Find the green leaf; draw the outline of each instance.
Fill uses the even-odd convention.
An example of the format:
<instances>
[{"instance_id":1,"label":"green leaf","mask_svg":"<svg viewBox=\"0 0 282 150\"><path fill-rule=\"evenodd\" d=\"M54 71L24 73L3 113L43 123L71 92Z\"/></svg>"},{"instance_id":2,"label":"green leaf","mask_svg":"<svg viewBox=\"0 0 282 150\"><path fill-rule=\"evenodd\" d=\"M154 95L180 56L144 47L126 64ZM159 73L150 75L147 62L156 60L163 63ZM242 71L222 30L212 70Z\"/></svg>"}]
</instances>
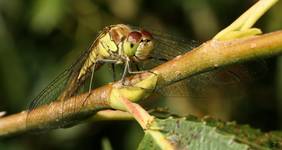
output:
<instances>
[{"instance_id":1,"label":"green leaf","mask_svg":"<svg viewBox=\"0 0 282 150\"><path fill-rule=\"evenodd\" d=\"M171 149L171 147L174 149L204 150L212 149L221 150L239 150L256 149L261 150L272 149L277 150L282 148L282 132L276 132L264 133L259 130L250 127L246 125L238 125L233 122L224 122L210 118L205 118L201 120L195 117L191 116L190 117L180 118L175 118L171 117L164 119L155 119L155 122L150 126L149 130L145 130L145 135L139 146L139 150L146 149Z\"/></svg>"}]
</instances>

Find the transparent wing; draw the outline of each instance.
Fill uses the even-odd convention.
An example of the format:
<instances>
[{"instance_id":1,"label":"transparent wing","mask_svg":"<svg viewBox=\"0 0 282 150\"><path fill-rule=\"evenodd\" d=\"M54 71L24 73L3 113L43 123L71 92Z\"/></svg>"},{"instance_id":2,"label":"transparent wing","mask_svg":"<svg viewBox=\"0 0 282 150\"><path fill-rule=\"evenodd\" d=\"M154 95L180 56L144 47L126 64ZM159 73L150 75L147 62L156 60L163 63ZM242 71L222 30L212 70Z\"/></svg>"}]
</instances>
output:
<instances>
[{"instance_id":1,"label":"transparent wing","mask_svg":"<svg viewBox=\"0 0 282 150\"><path fill-rule=\"evenodd\" d=\"M214 90L225 90L234 91L234 84L253 80L259 77L263 76L267 69L266 65L264 61L253 61L248 63L233 65L225 68L212 71L195 75L177 83L158 90L162 95L169 96L180 96L203 97L207 97L208 94L206 92L211 89ZM147 70L156 66L160 64L164 63L165 60L169 60L175 57L191 50L192 48L197 46L197 42L193 41L188 43L187 40L182 40L173 36L167 35L160 32L151 31L153 34L154 39L156 39L156 46L151 55L151 59L142 63L141 65L143 69Z\"/></svg>"},{"instance_id":2,"label":"transparent wing","mask_svg":"<svg viewBox=\"0 0 282 150\"><path fill-rule=\"evenodd\" d=\"M251 82L263 76L266 72L267 68L264 61L255 61L251 62L229 66L228 67L192 76L184 80L180 81L176 84L172 84L159 90L163 95L170 96L188 96L194 98L205 98L210 97L211 92L221 92L227 94L231 97L236 97L241 96L237 92L241 90L240 88L244 83Z\"/></svg>"},{"instance_id":3,"label":"transparent wing","mask_svg":"<svg viewBox=\"0 0 282 150\"><path fill-rule=\"evenodd\" d=\"M54 101L58 100L65 101L66 97L60 99L61 95L68 86L68 83L72 80L77 80L76 78L79 71L89 53L89 49L81 55L73 65L64 71L60 74L46 87L39 93L39 95L34 98L28 106L28 112L26 120L26 125L27 127L32 126L34 120L38 120L39 118L37 117L39 113L38 111L35 111L35 107L36 108L40 106L49 104ZM45 121L43 117L41 121L43 126L39 128L46 129L57 128L63 126L70 123L71 121L72 120L68 121L66 119L62 119L64 112L64 107L62 104L61 112L60 114L56 114L56 116L51 116L57 118L58 122L57 123L52 125L46 124L44 124ZM71 90L75 92L80 92L82 86L77 82L79 81L74 81L78 84L72 88L76 88L76 90ZM45 109L46 112L52 112L52 106L48 105L49 108ZM66 95L73 95L76 93L69 93ZM72 108L76 108L75 104ZM63 124L59 121L63 120Z\"/></svg>"},{"instance_id":4,"label":"transparent wing","mask_svg":"<svg viewBox=\"0 0 282 150\"><path fill-rule=\"evenodd\" d=\"M189 42L184 40L178 41L173 37L166 36L164 37L160 35L154 34L154 38L156 39L156 47L151 55L153 56L151 57L162 58L162 59L164 58L169 60L177 56L189 51L198 45L196 45L196 42Z\"/></svg>"},{"instance_id":5,"label":"transparent wing","mask_svg":"<svg viewBox=\"0 0 282 150\"><path fill-rule=\"evenodd\" d=\"M52 101L57 99L62 91L63 91L69 78L70 74L71 68L66 70L60 74L44 89L34 98L28 106L28 110L30 111L38 107L52 102Z\"/></svg>"}]
</instances>

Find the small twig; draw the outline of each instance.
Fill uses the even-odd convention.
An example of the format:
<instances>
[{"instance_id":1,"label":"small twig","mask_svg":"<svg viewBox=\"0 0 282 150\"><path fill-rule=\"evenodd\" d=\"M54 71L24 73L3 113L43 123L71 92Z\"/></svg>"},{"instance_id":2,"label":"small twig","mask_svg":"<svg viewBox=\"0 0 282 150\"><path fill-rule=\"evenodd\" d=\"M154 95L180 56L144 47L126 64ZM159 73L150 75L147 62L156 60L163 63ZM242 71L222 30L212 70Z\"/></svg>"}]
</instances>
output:
<instances>
[{"instance_id":1,"label":"small twig","mask_svg":"<svg viewBox=\"0 0 282 150\"><path fill-rule=\"evenodd\" d=\"M260 29L256 28L252 28L252 27L260 17L276 3L279 1L277 0L260 0L245 12L231 24L227 27L214 36L213 40L214 39L219 40L233 39L243 37L250 35L255 35L260 34L262 33Z\"/></svg>"},{"instance_id":2,"label":"small twig","mask_svg":"<svg viewBox=\"0 0 282 150\"><path fill-rule=\"evenodd\" d=\"M144 130L148 128L152 122L153 122L154 118L153 116L149 115L150 114L139 105L130 101L125 98L121 98L120 100L126 108L126 111L130 113L141 126Z\"/></svg>"}]
</instances>

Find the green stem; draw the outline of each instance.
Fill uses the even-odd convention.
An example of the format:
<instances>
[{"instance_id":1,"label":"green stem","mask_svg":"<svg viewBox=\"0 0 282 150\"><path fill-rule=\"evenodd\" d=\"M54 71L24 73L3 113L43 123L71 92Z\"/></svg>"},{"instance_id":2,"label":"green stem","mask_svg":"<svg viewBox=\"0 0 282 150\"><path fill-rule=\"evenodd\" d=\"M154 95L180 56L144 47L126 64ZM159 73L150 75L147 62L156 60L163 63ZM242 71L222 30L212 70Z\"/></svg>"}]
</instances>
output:
<instances>
[{"instance_id":1,"label":"green stem","mask_svg":"<svg viewBox=\"0 0 282 150\"><path fill-rule=\"evenodd\" d=\"M231 37L230 38L230 33L234 32L239 31L246 36L246 33L243 32L251 32L247 30L249 30L265 12L271 8L278 0L260 0L254 5L250 8L237 19L230 25L218 33L213 39L221 40L242 37L242 35L235 37L231 35ZM256 32L252 32L248 34L250 35L254 35L259 34L262 32L260 30L256 30Z\"/></svg>"}]
</instances>

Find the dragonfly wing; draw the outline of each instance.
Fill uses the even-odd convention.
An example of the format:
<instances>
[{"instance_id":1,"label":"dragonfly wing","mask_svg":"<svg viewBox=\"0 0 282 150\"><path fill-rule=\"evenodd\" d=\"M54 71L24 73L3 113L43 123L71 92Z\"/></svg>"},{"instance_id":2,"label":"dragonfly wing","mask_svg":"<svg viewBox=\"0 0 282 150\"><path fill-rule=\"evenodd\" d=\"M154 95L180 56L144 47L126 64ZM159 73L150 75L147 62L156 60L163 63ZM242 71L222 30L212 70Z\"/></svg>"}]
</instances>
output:
<instances>
[{"instance_id":1,"label":"dragonfly wing","mask_svg":"<svg viewBox=\"0 0 282 150\"><path fill-rule=\"evenodd\" d=\"M37 107L45 105L49 105L47 109L44 109L44 113L52 112L52 106L50 105L53 101L60 100L63 102L69 97L75 95L76 93L81 91L81 86L77 78L77 76L79 72L81 67L86 59L88 55L90 50L88 50L83 53L71 67L70 67L57 76L50 84L39 93L39 95L34 98L29 104L27 110L28 108L28 115L27 113L26 123L27 127L32 125L34 121L34 120L38 120L38 111L34 111ZM64 124L68 124L68 121L65 119L62 119L64 111L64 105L62 105L61 112L61 113L56 116L54 117L56 117L58 121L57 123L52 125L50 124L44 124L45 121L43 117L41 121L42 123L42 129L48 129L57 128L62 126L60 120L64 120ZM74 88L71 90L67 90L68 92L64 92L67 88ZM70 82L75 83L70 87ZM63 94L67 96L62 96L62 93L65 93ZM77 106L73 105L71 105L75 108Z\"/></svg>"},{"instance_id":2,"label":"dragonfly wing","mask_svg":"<svg viewBox=\"0 0 282 150\"><path fill-rule=\"evenodd\" d=\"M189 42L187 41L189 40L182 40L179 38L161 33L154 30L149 31L153 34L153 38L155 39L155 47L152 52L151 52L149 57L150 59L146 61L140 63L142 68L146 70L150 69L155 66L159 65L167 61L172 59L177 56L181 55L189 51L198 45L199 44L193 41Z\"/></svg>"},{"instance_id":3,"label":"dragonfly wing","mask_svg":"<svg viewBox=\"0 0 282 150\"><path fill-rule=\"evenodd\" d=\"M54 101L58 99L61 94L65 89L66 87L71 74L71 70L68 69L66 70L55 78L45 89L41 91L39 95L32 100L28 107L28 112L26 120L26 123L27 127L32 126L34 120L38 120L39 119L38 116L41 112L34 110L40 106L41 106L49 104ZM40 118L42 123L42 127L39 128L42 129L47 129L56 128L55 125L49 125L45 124L45 122L44 118ZM52 108L50 104L47 109L45 109L43 113L48 113ZM58 118L57 120L61 120L62 114L57 114L57 116L52 116ZM63 104L62 107L62 111L60 112L63 112Z\"/></svg>"},{"instance_id":4,"label":"dragonfly wing","mask_svg":"<svg viewBox=\"0 0 282 150\"><path fill-rule=\"evenodd\" d=\"M60 74L44 89L32 100L28 106L28 110L30 111L38 107L43 105L48 104L57 99L62 92L64 90L69 77L70 75L69 70L70 69L66 70Z\"/></svg>"},{"instance_id":5,"label":"dragonfly wing","mask_svg":"<svg viewBox=\"0 0 282 150\"><path fill-rule=\"evenodd\" d=\"M205 98L210 97L210 92L215 91L228 93L229 96L237 97L240 96L237 92L241 90L242 84L245 84L249 82L252 82L264 76L267 70L266 65L264 61L252 61L247 63L241 64L232 65L227 67L199 74L192 76L173 84L163 88L159 89L159 91L162 95L169 96L188 96L194 98Z\"/></svg>"},{"instance_id":6,"label":"dragonfly wing","mask_svg":"<svg viewBox=\"0 0 282 150\"><path fill-rule=\"evenodd\" d=\"M161 88L156 91L158 92L162 95L166 96L170 96L175 97L182 96L194 98L205 98L209 97L208 91L221 89L224 87L225 91L229 85L235 85L234 83L230 84L231 83L226 84L228 83L220 84L223 82L219 82L214 79L215 78L210 76L214 74L214 72L210 72L208 73L202 73L202 74L191 77L188 78L177 82L162 88ZM233 80L237 80L236 77L235 79L231 79Z\"/></svg>"},{"instance_id":7,"label":"dragonfly wing","mask_svg":"<svg viewBox=\"0 0 282 150\"><path fill-rule=\"evenodd\" d=\"M178 84L168 86L164 88L159 90L163 95L170 96L181 96L204 97L209 97L204 93L210 89L218 90L219 89L234 91L235 86L237 89L239 84L256 79L264 75L267 70L265 62L261 60L258 60L245 63L232 65L227 67L195 75L177 83ZM156 46L151 55L152 59L145 61L141 63L141 67L146 70L150 69L165 62L166 60L170 60L177 56L189 51L198 44L195 44L198 42L187 42L187 40L181 40L172 36L167 35L163 35L163 33L151 31L153 35L156 40Z\"/></svg>"}]
</instances>

